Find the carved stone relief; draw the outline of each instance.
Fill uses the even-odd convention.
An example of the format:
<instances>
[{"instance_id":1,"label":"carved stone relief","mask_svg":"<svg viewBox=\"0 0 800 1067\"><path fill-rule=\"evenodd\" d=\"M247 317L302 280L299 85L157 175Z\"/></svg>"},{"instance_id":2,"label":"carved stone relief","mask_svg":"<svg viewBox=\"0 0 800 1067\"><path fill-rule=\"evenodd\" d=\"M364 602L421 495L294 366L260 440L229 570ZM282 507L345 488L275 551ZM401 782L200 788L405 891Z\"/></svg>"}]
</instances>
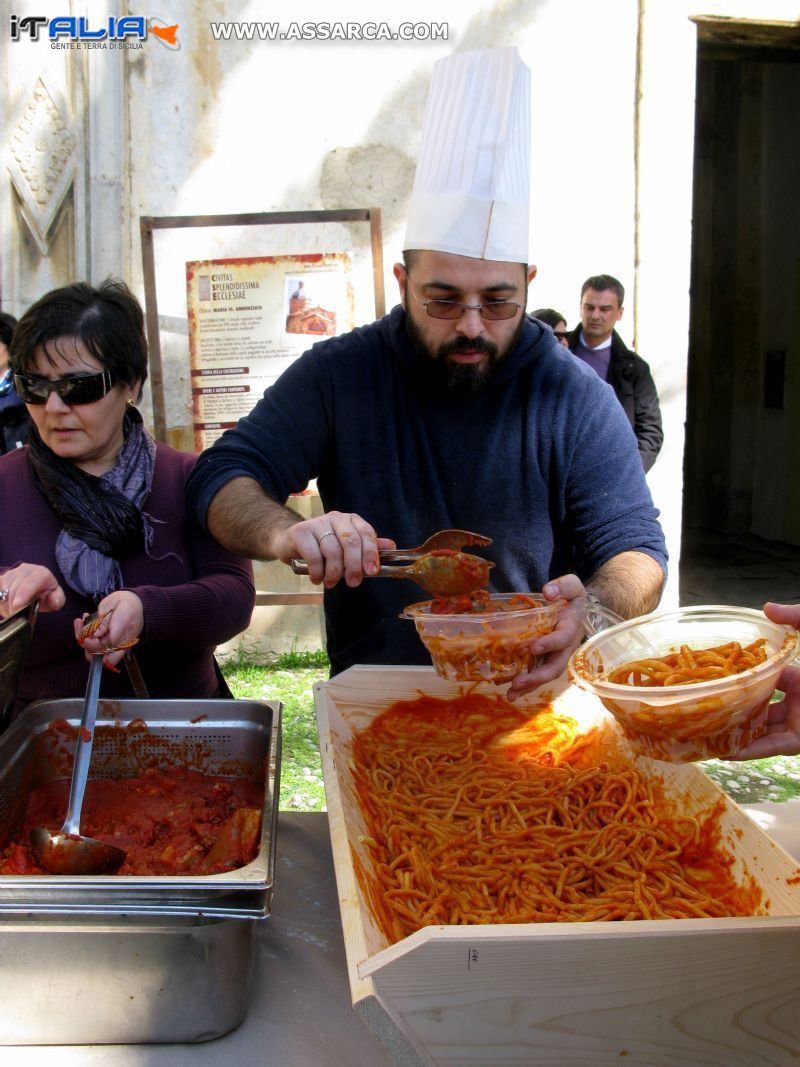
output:
<instances>
[{"instance_id":1,"label":"carved stone relief","mask_svg":"<svg viewBox=\"0 0 800 1067\"><path fill-rule=\"evenodd\" d=\"M20 211L42 255L47 256L52 236L51 232L60 207L72 184L75 172L77 138L63 108L40 77L36 82L11 132L8 142L8 172L20 201Z\"/></svg>"}]
</instances>

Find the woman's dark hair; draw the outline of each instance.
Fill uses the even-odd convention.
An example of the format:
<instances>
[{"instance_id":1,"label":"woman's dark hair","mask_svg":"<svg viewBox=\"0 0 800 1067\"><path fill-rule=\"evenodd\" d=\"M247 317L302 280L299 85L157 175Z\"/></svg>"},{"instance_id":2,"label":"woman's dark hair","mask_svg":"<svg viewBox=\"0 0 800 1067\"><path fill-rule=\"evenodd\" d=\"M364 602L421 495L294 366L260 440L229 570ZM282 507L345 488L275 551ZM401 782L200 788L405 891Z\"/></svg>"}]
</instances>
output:
<instances>
[{"instance_id":1,"label":"woman's dark hair","mask_svg":"<svg viewBox=\"0 0 800 1067\"><path fill-rule=\"evenodd\" d=\"M17 322L17 319L9 313L0 312L0 342L8 346L10 345Z\"/></svg>"},{"instance_id":2,"label":"woman's dark hair","mask_svg":"<svg viewBox=\"0 0 800 1067\"><path fill-rule=\"evenodd\" d=\"M142 308L130 290L121 280L108 279L95 288L86 283L77 283L53 290L36 301L23 315L15 328L10 348L10 363L16 373L25 374L35 373L37 348L42 347L47 358L53 362L46 343L62 338L79 338L86 347L111 374L113 382L131 385L137 382L143 384L147 377L148 356Z\"/></svg>"},{"instance_id":3,"label":"woman's dark hair","mask_svg":"<svg viewBox=\"0 0 800 1067\"><path fill-rule=\"evenodd\" d=\"M553 329L557 327L560 322L566 324L566 317L553 309L549 308L543 308L537 310L532 313L533 317L545 323Z\"/></svg>"}]
</instances>

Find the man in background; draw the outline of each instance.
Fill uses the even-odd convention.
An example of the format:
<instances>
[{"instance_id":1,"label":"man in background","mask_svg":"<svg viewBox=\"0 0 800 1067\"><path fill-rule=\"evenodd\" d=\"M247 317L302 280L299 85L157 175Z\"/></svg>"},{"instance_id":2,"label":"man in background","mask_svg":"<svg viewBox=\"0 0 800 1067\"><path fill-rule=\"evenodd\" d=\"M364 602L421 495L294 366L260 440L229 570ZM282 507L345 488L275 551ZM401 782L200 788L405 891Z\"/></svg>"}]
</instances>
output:
<instances>
[{"instance_id":1,"label":"man in background","mask_svg":"<svg viewBox=\"0 0 800 1067\"><path fill-rule=\"evenodd\" d=\"M569 347L576 356L590 366L602 379L610 384L623 408L637 439L640 456L645 473L651 469L660 451L663 441L663 432L658 394L648 364L636 353L628 349L614 327L623 316L624 288L614 276L602 274L588 278L581 288L580 325L570 334Z\"/></svg>"}]
</instances>

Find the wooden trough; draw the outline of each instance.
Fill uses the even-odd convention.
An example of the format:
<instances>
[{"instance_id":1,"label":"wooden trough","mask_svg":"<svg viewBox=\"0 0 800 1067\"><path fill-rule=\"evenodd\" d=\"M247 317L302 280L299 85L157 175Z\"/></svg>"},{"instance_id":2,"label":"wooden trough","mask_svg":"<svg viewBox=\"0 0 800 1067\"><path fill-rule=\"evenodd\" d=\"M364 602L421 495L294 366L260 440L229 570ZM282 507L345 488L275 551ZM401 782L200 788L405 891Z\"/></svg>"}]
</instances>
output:
<instances>
[{"instance_id":1,"label":"wooden trough","mask_svg":"<svg viewBox=\"0 0 800 1067\"><path fill-rule=\"evenodd\" d=\"M354 855L368 868L370 855L358 838L366 832L354 790L349 760L352 736L394 701L426 696L457 696L460 686L439 678L432 669L409 667L354 667L315 689L333 851L353 1003L357 1012L403 1065L581 1065L624 1064L645 1067L747 1067L800 1064L800 869L794 859L748 818L698 766L639 761L640 768L663 779L667 795L679 797L684 812L704 811L723 797L722 841L735 857L735 873L754 878L762 886L767 914L749 918L427 927L390 946L370 914L355 874ZM555 707L588 724L607 714L594 698L562 682L551 692Z\"/></svg>"}]
</instances>

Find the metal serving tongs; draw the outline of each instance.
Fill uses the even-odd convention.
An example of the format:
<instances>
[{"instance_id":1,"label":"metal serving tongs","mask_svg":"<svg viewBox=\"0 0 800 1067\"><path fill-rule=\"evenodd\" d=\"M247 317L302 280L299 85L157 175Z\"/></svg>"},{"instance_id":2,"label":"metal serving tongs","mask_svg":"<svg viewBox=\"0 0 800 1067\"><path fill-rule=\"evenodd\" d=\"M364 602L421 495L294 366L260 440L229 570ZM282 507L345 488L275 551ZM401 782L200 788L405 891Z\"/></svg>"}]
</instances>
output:
<instances>
[{"instance_id":1,"label":"metal serving tongs","mask_svg":"<svg viewBox=\"0 0 800 1067\"><path fill-rule=\"evenodd\" d=\"M492 544L492 539L480 534L458 529L446 529L433 534L417 548L407 549L382 550L379 554L382 561L412 561L432 552L443 550L459 551L463 548L476 546L483 547Z\"/></svg>"},{"instance_id":2,"label":"metal serving tongs","mask_svg":"<svg viewBox=\"0 0 800 1067\"><path fill-rule=\"evenodd\" d=\"M460 596L487 586L489 571L495 564L459 549L466 546L485 546L492 543L490 537L462 530L443 530L431 536L417 548L384 550L379 552L381 566L377 574L368 576L411 579L427 592L436 597ZM308 574L308 564L303 560L292 559L291 568L296 574Z\"/></svg>"}]
</instances>

